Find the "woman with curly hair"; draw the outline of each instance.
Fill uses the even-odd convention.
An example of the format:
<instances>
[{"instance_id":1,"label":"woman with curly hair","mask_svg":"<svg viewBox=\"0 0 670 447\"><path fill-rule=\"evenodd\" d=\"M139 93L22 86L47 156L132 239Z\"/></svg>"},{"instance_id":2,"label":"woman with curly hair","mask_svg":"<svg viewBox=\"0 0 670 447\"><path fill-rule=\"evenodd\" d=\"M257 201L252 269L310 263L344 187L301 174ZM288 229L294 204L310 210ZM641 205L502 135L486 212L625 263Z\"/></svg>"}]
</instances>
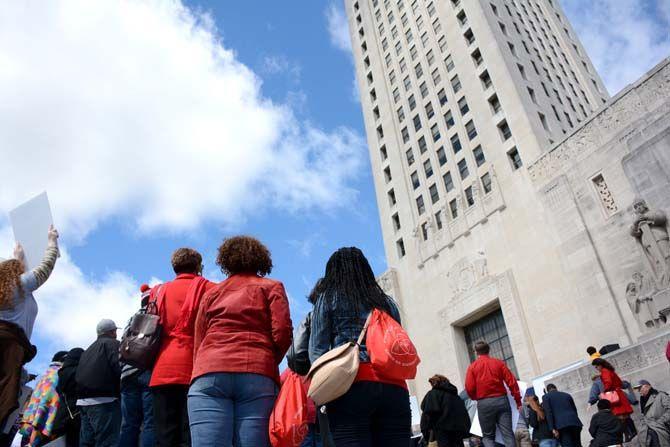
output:
<instances>
[{"instance_id":1,"label":"woman with curly hair","mask_svg":"<svg viewBox=\"0 0 670 447\"><path fill-rule=\"evenodd\" d=\"M257 239L245 235L225 239L218 251L217 263L228 277L205 295L198 312L195 329L193 380L189 391L188 404L193 447L262 447L269 446L269 418L278 392L279 378L278 366L291 344L292 330L288 301L282 282L266 278L273 266L269 250Z\"/></svg>"},{"instance_id":2,"label":"woman with curly hair","mask_svg":"<svg viewBox=\"0 0 670 447\"><path fill-rule=\"evenodd\" d=\"M58 233L52 225L48 232L48 243L44 257L39 265L30 271L26 271L25 262L25 257L22 247L17 244L14 253L14 259L7 260L0 263L0 424L13 411L18 407L18 396L20 387L21 367L36 355L35 347L31 345L30 340L38 311L38 305L32 293L46 282L53 270L58 254Z\"/></svg>"}]
</instances>

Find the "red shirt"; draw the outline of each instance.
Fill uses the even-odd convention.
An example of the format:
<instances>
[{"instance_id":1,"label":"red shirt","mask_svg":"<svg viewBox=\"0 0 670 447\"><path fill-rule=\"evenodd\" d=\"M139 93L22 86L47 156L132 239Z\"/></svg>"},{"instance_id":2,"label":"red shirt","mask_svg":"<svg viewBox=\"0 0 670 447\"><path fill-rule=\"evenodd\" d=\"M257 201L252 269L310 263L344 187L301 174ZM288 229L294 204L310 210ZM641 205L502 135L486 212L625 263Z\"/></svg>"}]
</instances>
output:
<instances>
[{"instance_id":1,"label":"red shirt","mask_svg":"<svg viewBox=\"0 0 670 447\"><path fill-rule=\"evenodd\" d=\"M188 291L193 281L197 276L193 274L180 274L172 281L165 284L165 295L161 305L161 322L163 326L163 332L160 351L153 369L150 386L173 385L186 385L190 384L193 363L193 337L187 337L177 338L171 334L181 315L181 311ZM211 289L215 284L207 280L206 290Z\"/></svg>"},{"instance_id":2,"label":"red shirt","mask_svg":"<svg viewBox=\"0 0 670 447\"><path fill-rule=\"evenodd\" d=\"M195 341L193 379L209 373L220 372L253 373L267 376L279 383L279 375L278 366L289 348L292 338L292 327L287 296L281 282L249 274L238 274L230 277L210 290L203 298L195 324Z\"/></svg>"},{"instance_id":3,"label":"red shirt","mask_svg":"<svg viewBox=\"0 0 670 447\"><path fill-rule=\"evenodd\" d=\"M487 398L498 397L507 395L506 385L514 398L518 406L522 405L519 387L516 379L504 362L498 359L492 358L487 355L479 355L477 359L469 366L466 374L465 389L470 398L474 400L479 400Z\"/></svg>"},{"instance_id":4,"label":"red shirt","mask_svg":"<svg viewBox=\"0 0 670 447\"><path fill-rule=\"evenodd\" d=\"M633 413L633 409L629 402L627 397L622 388L622 381L616 373L606 368L602 368L600 372L601 374L601 378L605 392L613 391L617 393L619 397L619 403L613 404L611 410L613 415L627 415Z\"/></svg>"}]
</instances>

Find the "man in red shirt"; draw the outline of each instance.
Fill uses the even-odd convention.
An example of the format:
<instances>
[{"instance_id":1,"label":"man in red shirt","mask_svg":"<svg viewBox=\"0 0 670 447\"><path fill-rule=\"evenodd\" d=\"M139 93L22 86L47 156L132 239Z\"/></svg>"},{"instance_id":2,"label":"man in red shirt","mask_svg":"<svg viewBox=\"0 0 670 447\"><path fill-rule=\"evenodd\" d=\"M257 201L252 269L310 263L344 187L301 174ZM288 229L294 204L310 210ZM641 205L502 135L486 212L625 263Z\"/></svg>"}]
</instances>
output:
<instances>
[{"instance_id":1,"label":"man in red shirt","mask_svg":"<svg viewBox=\"0 0 670 447\"><path fill-rule=\"evenodd\" d=\"M465 389L471 399L477 401L478 416L483 436L483 443L485 447L495 447L495 441L496 429L500 430L506 447L515 447L516 443L512 421L512 412L507 395L508 390L512 394L518 409L522 406L518 384L516 379L503 361L489 357L490 346L485 342L479 341L473 346L478 357L469 367L466 374Z\"/></svg>"}]
</instances>

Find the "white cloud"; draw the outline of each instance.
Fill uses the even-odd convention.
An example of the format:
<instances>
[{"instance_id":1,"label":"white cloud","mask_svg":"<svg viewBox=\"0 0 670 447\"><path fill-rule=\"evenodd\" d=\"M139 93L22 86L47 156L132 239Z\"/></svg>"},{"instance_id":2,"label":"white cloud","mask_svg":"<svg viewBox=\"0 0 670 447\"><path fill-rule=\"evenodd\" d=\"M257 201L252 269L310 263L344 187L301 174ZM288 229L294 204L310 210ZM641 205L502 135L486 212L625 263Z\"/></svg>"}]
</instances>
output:
<instances>
[{"instance_id":1,"label":"white cloud","mask_svg":"<svg viewBox=\"0 0 670 447\"><path fill-rule=\"evenodd\" d=\"M611 94L614 95L627 85L635 81L669 54L670 42L670 4L665 0L660 0L642 3L637 0L595 0L588 2L580 0L563 0L562 4L588 53Z\"/></svg>"},{"instance_id":2,"label":"white cloud","mask_svg":"<svg viewBox=\"0 0 670 447\"><path fill-rule=\"evenodd\" d=\"M341 2L331 2L328 6L326 10L327 25L331 43L338 49L350 54L352 50L348 24L346 15L342 7Z\"/></svg>"},{"instance_id":3,"label":"white cloud","mask_svg":"<svg viewBox=\"0 0 670 447\"><path fill-rule=\"evenodd\" d=\"M291 61L286 57L282 55L275 55L271 56L264 56L261 71L271 75L279 75L277 74L287 75L292 81L296 83L300 82L302 68L298 63Z\"/></svg>"},{"instance_id":4,"label":"white cloud","mask_svg":"<svg viewBox=\"0 0 670 447\"><path fill-rule=\"evenodd\" d=\"M328 210L351 203L357 193L348 186L360 170L366 149L363 137L348 129L323 130L297 120L290 105L273 103L261 94L261 80L221 42L209 16L196 14L176 0L101 1L74 0L36 5L30 2L4 2L0 19L0 147L2 151L0 209L7 210L41 190L48 189L59 228L82 237L104 219L114 216L125 219L130 227L141 231L194 229L206 220L235 225L260 209L271 208L295 212L315 208Z\"/></svg>"}]
</instances>

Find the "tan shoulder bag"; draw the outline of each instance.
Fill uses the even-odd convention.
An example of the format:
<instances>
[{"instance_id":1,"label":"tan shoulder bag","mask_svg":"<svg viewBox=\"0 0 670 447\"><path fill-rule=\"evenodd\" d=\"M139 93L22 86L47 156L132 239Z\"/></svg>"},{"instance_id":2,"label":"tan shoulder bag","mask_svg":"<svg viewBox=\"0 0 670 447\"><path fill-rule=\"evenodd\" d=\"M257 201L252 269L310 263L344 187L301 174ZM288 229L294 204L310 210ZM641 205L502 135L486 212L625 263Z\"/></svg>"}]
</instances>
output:
<instances>
[{"instance_id":1,"label":"tan shoulder bag","mask_svg":"<svg viewBox=\"0 0 670 447\"><path fill-rule=\"evenodd\" d=\"M346 343L325 353L313 363L307 377L311 380L308 395L317 405L324 405L342 396L349 390L357 375L360 362L360 345L365 337L371 317L371 313L367 319L357 341Z\"/></svg>"}]
</instances>

